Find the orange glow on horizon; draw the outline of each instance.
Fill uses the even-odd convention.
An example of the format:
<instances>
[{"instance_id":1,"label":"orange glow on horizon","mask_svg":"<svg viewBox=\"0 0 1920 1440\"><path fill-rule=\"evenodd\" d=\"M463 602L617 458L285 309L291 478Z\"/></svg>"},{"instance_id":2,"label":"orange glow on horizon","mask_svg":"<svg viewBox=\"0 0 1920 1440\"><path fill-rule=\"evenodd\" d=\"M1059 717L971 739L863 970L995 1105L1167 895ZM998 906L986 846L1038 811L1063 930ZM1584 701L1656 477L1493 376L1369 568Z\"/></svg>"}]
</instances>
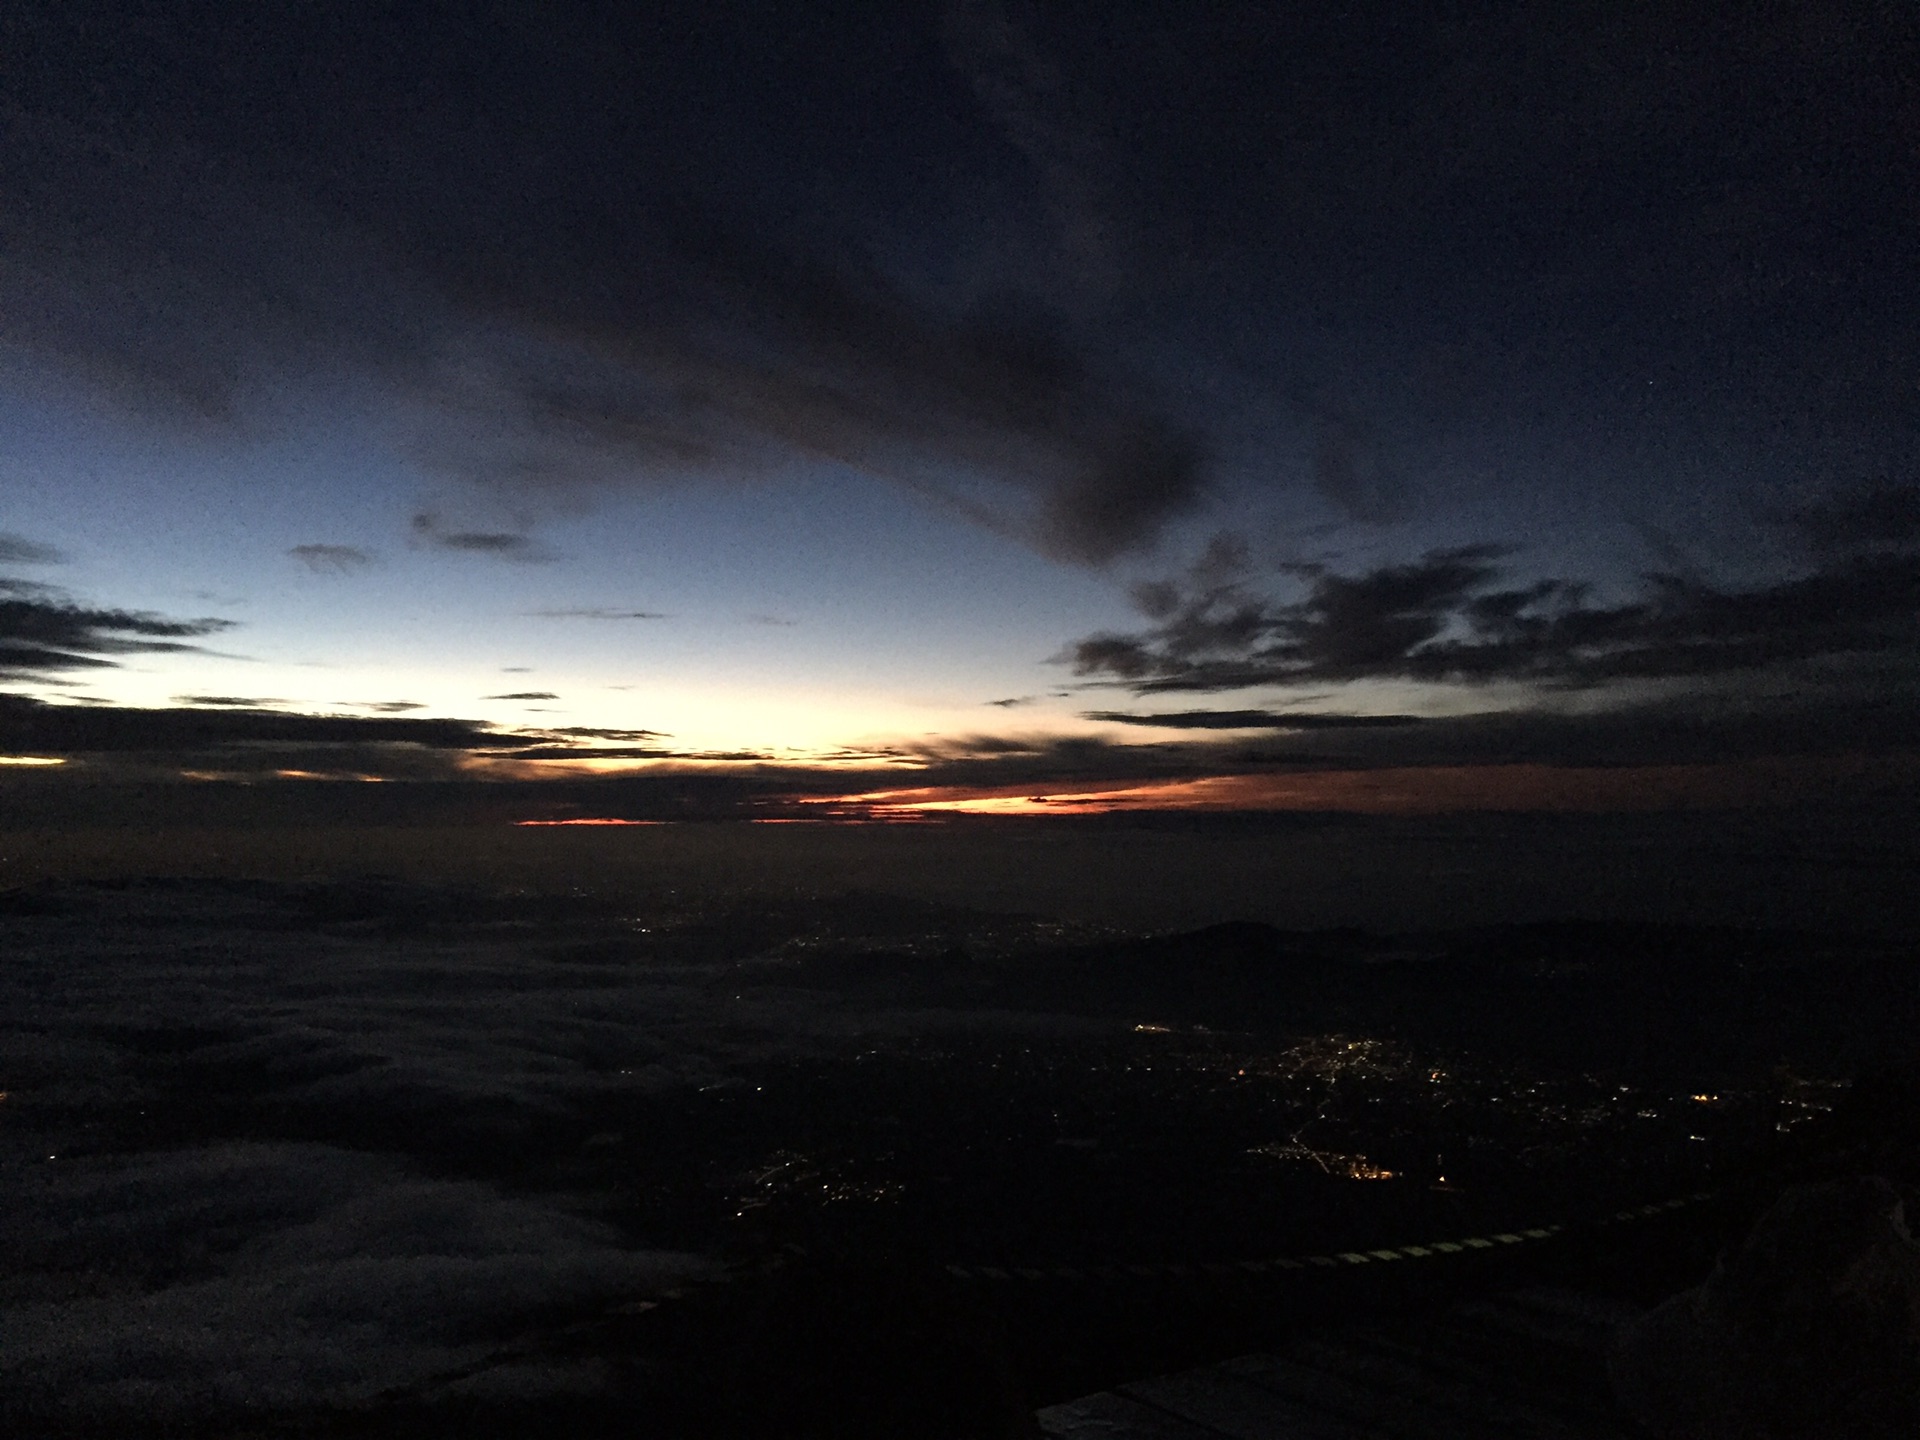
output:
<instances>
[{"instance_id":1,"label":"orange glow on horizon","mask_svg":"<svg viewBox=\"0 0 1920 1440\"><path fill-rule=\"evenodd\" d=\"M1920 778L1920 756L1777 759L1693 765L1598 767L1560 767L1536 763L1413 767L1272 774L1234 774L1181 779L1086 784L1054 790L1028 785L922 787L801 800L797 803L862 811L874 818L967 814L994 816L1088 815L1126 811L1331 811L1394 814L1476 811L1637 811L1764 805L1832 794L1836 781Z\"/></svg>"},{"instance_id":2,"label":"orange glow on horizon","mask_svg":"<svg viewBox=\"0 0 1920 1440\"><path fill-rule=\"evenodd\" d=\"M562 754L530 758L469 752L456 757L458 771L471 778L510 781L532 781L601 778L661 774L776 774L782 770L872 770L877 764L871 757L797 752L774 754L685 754L661 755L635 749L631 756L601 756L570 758Z\"/></svg>"},{"instance_id":3,"label":"orange glow on horizon","mask_svg":"<svg viewBox=\"0 0 1920 1440\"><path fill-rule=\"evenodd\" d=\"M599 826L657 826L672 823L661 819L633 819L598 817L583 817L560 819L529 819L512 822L518 827Z\"/></svg>"}]
</instances>

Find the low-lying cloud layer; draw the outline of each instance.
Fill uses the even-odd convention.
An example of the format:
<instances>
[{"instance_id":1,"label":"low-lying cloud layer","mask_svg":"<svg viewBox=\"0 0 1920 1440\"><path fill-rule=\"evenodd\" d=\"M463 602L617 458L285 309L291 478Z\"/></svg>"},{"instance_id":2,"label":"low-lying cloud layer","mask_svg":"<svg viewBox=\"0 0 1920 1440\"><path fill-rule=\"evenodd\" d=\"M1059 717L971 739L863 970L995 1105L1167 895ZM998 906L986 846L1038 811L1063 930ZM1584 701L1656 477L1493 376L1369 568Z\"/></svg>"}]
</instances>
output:
<instances>
[{"instance_id":1,"label":"low-lying cloud layer","mask_svg":"<svg viewBox=\"0 0 1920 1440\"><path fill-rule=\"evenodd\" d=\"M376 887L365 893L158 885L106 888L0 914L0 1039L5 1095L0 1162L8 1223L0 1226L0 1305L7 1313L7 1344L0 1348L0 1405L140 1426L189 1415L201 1422L250 1408L351 1403L475 1363L529 1329L653 1293L710 1267L596 1215L613 1176L579 1168L595 1133L644 1114L648 1098L727 1082L742 1064L776 1053L805 1053L842 1029L831 1008L724 993L681 964L623 964L613 987L603 958L464 932L393 939L326 922L415 914L423 897ZM605 1373L574 1374L561 1362L518 1376L535 1393L606 1384ZM424 897L443 923L470 920L476 900ZM538 1184L510 1184L511 1156L541 1155ZM676 1163L636 1142L629 1163L669 1174Z\"/></svg>"},{"instance_id":2,"label":"low-lying cloud layer","mask_svg":"<svg viewBox=\"0 0 1920 1440\"><path fill-rule=\"evenodd\" d=\"M0 1395L8 1406L89 1421L201 1420L251 1410L351 1404L474 1366L557 1306L590 1313L608 1303L657 1292L703 1268L693 1257L637 1248L614 1228L543 1200L507 1196L491 1185L431 1178L403 1161L321 1144L238 1141L111 1158L77 1158L11 1166L6 1295L9 1339L0 1363ZM583 1378L554 1366L514 1377L533 1394L574 1389ZM75 1275L90 1275L89 1293L72 1294Z\"/></svg>"}]
</instances>

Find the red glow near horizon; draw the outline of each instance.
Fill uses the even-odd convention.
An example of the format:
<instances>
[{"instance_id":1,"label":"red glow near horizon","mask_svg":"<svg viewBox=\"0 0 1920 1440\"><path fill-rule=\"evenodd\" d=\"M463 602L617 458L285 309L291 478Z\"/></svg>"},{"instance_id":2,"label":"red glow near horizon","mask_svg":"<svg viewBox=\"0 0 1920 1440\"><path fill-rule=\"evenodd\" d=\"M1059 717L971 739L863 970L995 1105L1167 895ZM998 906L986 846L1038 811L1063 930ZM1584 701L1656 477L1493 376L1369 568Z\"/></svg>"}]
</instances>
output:
<instances>
[{"instance_id":1,"label":"red glow near horizon","mask_svg":"<svg viewBox=\"0 0 1920 1440\"><path fill-rule=\"evenodd\" d=\"M1520 763L1219 775L1173 779L1090 781L1052 790L1042 785L930 786L830 795L783 794L758 800L786 813L711 816L759 825L926 825L957 817L1071 817L1123 812L1336 812L1399 815L1483 812L1623 812L1753 807L1791 803L1849 792L1867 795L1920 781L1920 754L1884 756L1778 757L1704 764L1589 767ZM582 816L512 822L522 827L671 825L669 820Z\"/></svg>"},{"instance_id":2,"label":"red glow near horizon","mask_svg":"<svg viewBox=\"0 0 1920 1440\"><path fill-rule=\"evenodd\" d=\"M512 822L518 827L604 826L657 826L672 823L667 821L655 819L634 819L591 817L561 819L531 819Z\"/></svg>"},{"instance_id":3,"label":"red glow near horizon","mask_svg":"<svg viewBox=\"0 0 1920 1440\"><path fill-rule=\"evenodd\" d=\"M1389 814L1501 811L1617 812L1760 805L1788 802L1830 792L1835 784L1912 774L1920 765L1913 757L1799 757L1693 765L1566 767L1535 763L1410 767L1275 774L1233 774L1184 779L1083 784L1054 791L1034 786L946 786L878 791L800 801L852 819L892 820L962 814L1012 816L1087 815L1128 811L1330 811Z\"/></svg>"}]
</instances>

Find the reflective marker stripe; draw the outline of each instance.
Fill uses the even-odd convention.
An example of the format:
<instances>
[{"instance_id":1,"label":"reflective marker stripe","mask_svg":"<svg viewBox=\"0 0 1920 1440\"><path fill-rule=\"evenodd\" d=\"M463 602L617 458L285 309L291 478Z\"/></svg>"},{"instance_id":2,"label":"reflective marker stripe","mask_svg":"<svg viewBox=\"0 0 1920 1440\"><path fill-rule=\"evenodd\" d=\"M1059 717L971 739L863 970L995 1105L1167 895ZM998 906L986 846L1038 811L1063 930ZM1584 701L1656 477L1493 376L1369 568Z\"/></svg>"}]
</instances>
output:
<instances>
[{"instance_id":1,"label":"reflective marker stripe","mask_svg":"<svg viewBox=\"0 0 1920 1440\"><path fill-rule=\"evenodd\" d=\"M1026 1280L1118 1280L1134 1277L1147 1279L1266 1274L1271 1271L1363 1265L1371 1262L1450 1255L1548 1239L1567 1231L1567 1225L1557 1224L1518 1231L1396 1247L1322 1255L1227 1262L1174 1263L1060 1267L1043 1270L1021 1267L1009 1270L988 1266L972 1268L950 1264L944 1268L957 1279ZM1601 1224L1646 1218L1714 1199L1714 1191L1697 1193L1619 1211ZM661 1300L683 1299L685 1290L661 1291ZM788 1246L789 1253L805 1255L799 1246ZM640 1308L650 1308L655 1302L641 1302Z\"/></svg>"}]
</instances>

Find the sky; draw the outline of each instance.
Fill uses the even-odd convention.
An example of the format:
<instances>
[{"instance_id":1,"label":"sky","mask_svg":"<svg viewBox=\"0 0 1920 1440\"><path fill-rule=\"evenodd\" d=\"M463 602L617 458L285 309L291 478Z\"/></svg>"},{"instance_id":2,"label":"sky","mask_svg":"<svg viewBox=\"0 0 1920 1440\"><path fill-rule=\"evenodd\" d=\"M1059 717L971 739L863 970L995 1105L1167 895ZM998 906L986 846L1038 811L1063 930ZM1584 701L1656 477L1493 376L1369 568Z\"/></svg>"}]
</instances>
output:
<instances>
[{"instance_id":1,"label":"sky","mask_svg":"<svg viewBox=\"0 0 1920 1440\"><path fill-rule=\"evenodd\" d=\"M670 785L678 810L829 818L1142 808L1549 809L1757 803L1910 786L1920 737L1920 327L1920 18L1906 5L1023 5L1004 0L844 5L154 4L21 0L0 17L0 786L297 780L573 785L526 813L644 815Z\"/></svg>"}]
</instances>

